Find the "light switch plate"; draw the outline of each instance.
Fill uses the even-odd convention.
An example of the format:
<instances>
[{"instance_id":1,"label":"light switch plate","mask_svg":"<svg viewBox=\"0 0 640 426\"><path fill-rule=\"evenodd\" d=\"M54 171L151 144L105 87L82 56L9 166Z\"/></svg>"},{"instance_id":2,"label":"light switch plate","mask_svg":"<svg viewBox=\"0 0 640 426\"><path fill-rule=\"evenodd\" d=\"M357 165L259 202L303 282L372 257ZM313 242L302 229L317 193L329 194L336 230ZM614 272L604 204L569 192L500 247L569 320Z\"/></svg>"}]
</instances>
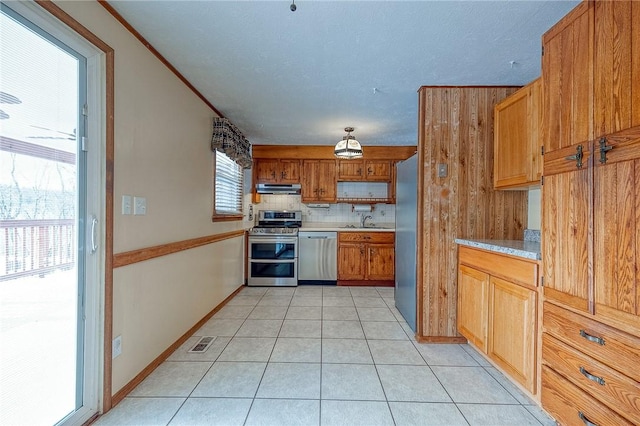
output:
<instances>
[{"instance_id":1,"label":"light switch plate","mask_svg":"<svg viewBox=\"0 0 640 426\"><path fill-rule=\"evenodd\" d=\"M133 200L134 215L145 215L146 213L146 198L142 197L134 197Z\"/></svg>"},{"instance_id":2,"label":"light switch plate","mask_svg":"<svg viewBox=\"0 0 640 426\"><path fill-rule=\"evenodd\" d=\"M122 198L122 214L125 215L131 215L132 213L132 197L129 195L123 195Z\"/></svg>"},{"instance_id":3,"label":"light switch plate","mask_svg":"<svg viewBox=\"0 0 640 426\"><path fill-rule=\"evenodd\" d=\"M447 177L448 172L448 168L446 163L440 163L437 165L438 177L442 178Z\"/></svg>"},{"instance_id":4,"label":"light switch plate","mask_svg":"<svg viewBox=\"0 0 640 426\"><path fill-rule=\"evenodd\" d=\"M112 359L113 359L119 356L122 352L122 339L121 334L113 339L112 346Z\"/></svg>"}]
</instances>

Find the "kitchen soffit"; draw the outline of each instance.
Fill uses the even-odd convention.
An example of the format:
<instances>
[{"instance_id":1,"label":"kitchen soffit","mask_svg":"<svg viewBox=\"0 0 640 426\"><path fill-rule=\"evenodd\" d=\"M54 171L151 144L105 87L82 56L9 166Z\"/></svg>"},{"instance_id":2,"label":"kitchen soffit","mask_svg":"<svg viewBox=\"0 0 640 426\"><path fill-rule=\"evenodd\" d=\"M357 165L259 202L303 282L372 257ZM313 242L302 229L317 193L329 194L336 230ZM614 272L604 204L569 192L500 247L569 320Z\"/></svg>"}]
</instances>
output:
<instances>
[{"instance_id":1,"label":"kitchen soffit","mask_svg":"<svg viewBox=\"0 0 640 426\"><path fill-rule=\"evenodd\" d=\"M353 126L363 147L374 145L415 145L417 141L417 89L427 85L523 85L540 75L541 35L579 2L547 1L297 1L297 11L291 13L288 1L111 1L111 5L219 110L242 130L253 144L292 144L331 145L341 138L345 126Z\"/></svg>"}]
</instances>

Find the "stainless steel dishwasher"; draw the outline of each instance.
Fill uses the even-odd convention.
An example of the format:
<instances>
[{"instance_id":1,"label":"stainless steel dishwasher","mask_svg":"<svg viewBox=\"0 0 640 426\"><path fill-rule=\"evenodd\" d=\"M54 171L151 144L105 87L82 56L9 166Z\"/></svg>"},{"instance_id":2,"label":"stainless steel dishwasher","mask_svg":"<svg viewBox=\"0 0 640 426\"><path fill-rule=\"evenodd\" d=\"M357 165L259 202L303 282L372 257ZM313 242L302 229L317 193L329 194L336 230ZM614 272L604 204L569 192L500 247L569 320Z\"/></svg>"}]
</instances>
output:
<instances>
[{"instance_id":1,"label":"stainless steel dishwasher","mask_svg":"<svg viewBox=\"0 0 640 426\"><path fill-rule=\"evenodd\" d=\"M299 239L298 246L298 280L299 284L337 284L337 232L319 231L300 231L298 235Z\"/></svg>"}]
</instances>

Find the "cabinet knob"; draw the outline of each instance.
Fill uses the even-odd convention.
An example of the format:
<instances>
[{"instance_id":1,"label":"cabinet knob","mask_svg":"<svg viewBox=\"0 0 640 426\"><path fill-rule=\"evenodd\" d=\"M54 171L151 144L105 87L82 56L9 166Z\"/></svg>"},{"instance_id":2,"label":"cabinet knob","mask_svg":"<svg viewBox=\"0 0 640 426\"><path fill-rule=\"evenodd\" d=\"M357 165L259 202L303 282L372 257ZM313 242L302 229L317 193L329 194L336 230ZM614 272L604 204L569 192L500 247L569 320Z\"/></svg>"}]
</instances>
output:
<instances>
[{"instance_id":1,"label":"cabinet knob","mask_svg":"<svg viewBox=\"0 0 640 426\"><path fill-rule=\"evenodd\" d=\"M373 174L373 170L369 167L367 170L367 171L369 175Z\"/></svg>"}]
</instances>

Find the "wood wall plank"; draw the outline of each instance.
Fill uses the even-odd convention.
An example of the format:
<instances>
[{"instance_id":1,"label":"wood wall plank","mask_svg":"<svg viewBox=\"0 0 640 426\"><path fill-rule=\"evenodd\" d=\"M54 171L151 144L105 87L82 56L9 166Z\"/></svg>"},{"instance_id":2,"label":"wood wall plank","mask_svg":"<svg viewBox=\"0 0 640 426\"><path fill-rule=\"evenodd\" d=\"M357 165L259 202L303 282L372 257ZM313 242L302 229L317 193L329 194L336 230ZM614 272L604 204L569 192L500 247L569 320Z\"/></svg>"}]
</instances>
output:
<instances>
[{"instance_id":1,"label":"wood wall plank","mask_svg":"<svg viewBox=\"0 0 640 426\"><path fill-rule=\"evenodd\" d=\"M518 89L513 87L424 87L419 90L420 108L419 150L422 160L418 178L422 189L422 213L421 234L418 239L423 261L419 273L419 311L418 338L423 340L438 337L457 338L456 317L457 289L457 246L454 241L457 237L468 238L522 239L527 219L527 191L493 191L493 106ZM441 178L437 176L437 165L443 163L448 165L448 176Z\"/></svg>"}]
</instances>

